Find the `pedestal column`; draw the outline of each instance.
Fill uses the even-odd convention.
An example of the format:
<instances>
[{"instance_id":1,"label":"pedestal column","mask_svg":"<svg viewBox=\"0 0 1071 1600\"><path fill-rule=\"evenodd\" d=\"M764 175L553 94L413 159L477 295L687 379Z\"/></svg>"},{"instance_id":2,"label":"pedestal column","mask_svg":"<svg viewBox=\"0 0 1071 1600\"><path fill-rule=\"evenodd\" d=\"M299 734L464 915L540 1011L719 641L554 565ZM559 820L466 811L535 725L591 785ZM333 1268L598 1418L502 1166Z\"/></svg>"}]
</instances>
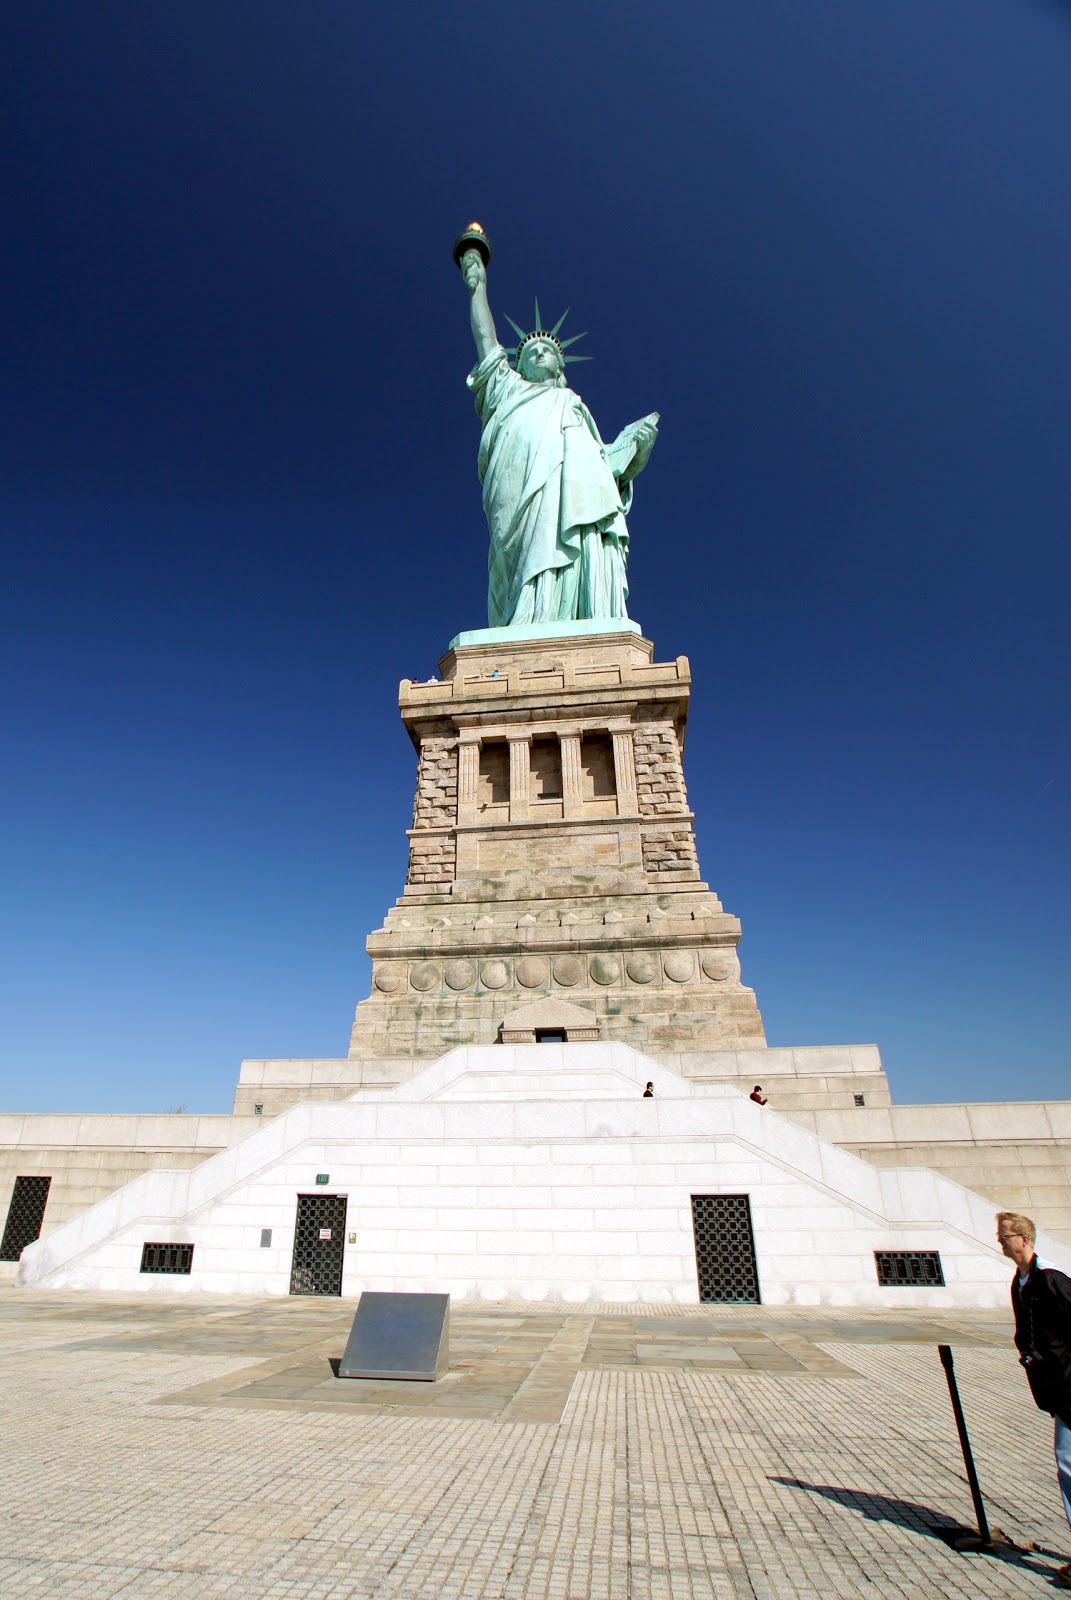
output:
<instances>
[{"instance_id":1,"label":"pedestal column","mask_svg":"<svg viewBox=\"0 0 1071 1600\"><path fill-rule=\"evenodd\" d=\"M581 763L581 736L579 731L566 731L559 734L560 744L564 819L571 820L580 817L583 811L583 797Z\"/></svg>"},{"instance_id":2,"label":"pedestal column","mask_svg":"<svg viewBox=\"0 0 1071 1600\"><path fill-rule=\"evenodd\" d=\"M632 729L621 731L612 731L615 777L617 793L617 809L619 815L637 815L638 807L634 745Z\"/></svg>"},{"instance_id":3,"label":"pedestal column","mask_svg":"<svg viewBox=\"0 0 1071 1600\"><path fill-rule=\"evenodd\" d=\"M530 775L530 755L531 733L509 734L510 815L510 822L529 821Z\"/></svg>"},{"instance_id":4,"label":"pedestal column","mask_svg":"<svg viewBox=\"0 0 1071 1600\"><path fill-rule=\"evenodd\" d=\"M457 822L462 826L475 824L478 787L480 743L479 737L461 737L458 747L458 787Z\"/></svg>"}]
</instances>

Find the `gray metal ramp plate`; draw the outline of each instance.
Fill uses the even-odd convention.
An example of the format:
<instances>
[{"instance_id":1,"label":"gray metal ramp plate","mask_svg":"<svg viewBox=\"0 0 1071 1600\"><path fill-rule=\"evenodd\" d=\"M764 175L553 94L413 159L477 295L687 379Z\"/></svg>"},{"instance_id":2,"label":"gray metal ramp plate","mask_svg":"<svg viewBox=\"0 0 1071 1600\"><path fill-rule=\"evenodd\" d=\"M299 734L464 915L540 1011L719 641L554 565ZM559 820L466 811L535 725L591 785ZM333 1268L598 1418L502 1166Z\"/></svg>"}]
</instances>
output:
<instances>
[{"instance_id":1,"label":"gray metal ramp plate","mask_svg":"<svg viewBox=\"0 0 1071 1600\"><path fill-rule=\"evenodd\" d=\"M449 1357L449 1295L365 1291L361 1296L339 1370L339 1377L419 1380L432 1381L446 1373Z\"/></svg>"}]
</instances>

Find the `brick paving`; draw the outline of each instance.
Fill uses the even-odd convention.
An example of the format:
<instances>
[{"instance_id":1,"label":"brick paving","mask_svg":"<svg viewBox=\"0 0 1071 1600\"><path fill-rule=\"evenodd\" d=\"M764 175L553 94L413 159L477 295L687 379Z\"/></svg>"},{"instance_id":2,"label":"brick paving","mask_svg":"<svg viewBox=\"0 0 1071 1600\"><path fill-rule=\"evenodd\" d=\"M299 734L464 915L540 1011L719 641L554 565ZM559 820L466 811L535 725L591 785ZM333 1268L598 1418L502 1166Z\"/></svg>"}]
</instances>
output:
<instances>
[{"instance_id":1,"label":"brick paving","mask_svg":"<svg viewBox=\"0 0 1071 1600\"><path fill-rule=\"evenodd\" d=\"M821 1600L863 1597L1006 1597L1051 1594L1055 1567L1071 1554L1051 1457L1051 1424L1033 1408L1010 1344L1010 1319L994 1313L876 1314L721 1308L454 1306L449 1377L437 1385L355 1385L332 1375L355 1307L338 1301L173 1299L0 1291L0 1595L60 1600L490 1600ZM1005 1555L957 1553L939 1535L973 1516L935 1342L951 1342L990 1518L1016 1543Z\"/></svg>"}]
</instances>

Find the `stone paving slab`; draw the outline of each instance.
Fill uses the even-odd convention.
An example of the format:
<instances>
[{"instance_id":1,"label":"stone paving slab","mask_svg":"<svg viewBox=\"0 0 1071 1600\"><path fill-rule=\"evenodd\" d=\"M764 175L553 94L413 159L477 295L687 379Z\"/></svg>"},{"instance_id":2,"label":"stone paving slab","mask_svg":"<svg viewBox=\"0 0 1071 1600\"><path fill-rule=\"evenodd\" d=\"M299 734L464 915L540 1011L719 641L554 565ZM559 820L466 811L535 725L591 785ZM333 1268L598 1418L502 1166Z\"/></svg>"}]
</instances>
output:
<instances>
[{"instance_id":1,"label":"stone paving slab","mask_svg":"<svg viewBox=\"0 0 1071 1600\"><path fill-rule=\"evenodd\" d=\"M0 1290L0 1598L38 1596L69 1600L564 1600L801 1600L805 1597L1007 1597L1051 1594L1053 1570L1071 1551L1055 1481L1049 1421L1033 1408L1010 1342L1010 1317L995 1313L872 1313L714 1307L454 1305L451 1312L451 1374L439 1384L383 1384L334 1377L354 1309L352 1302L137 1298ZM1006 1556L958 1554L941 1538L973 1517L936 1343L951 1343L990 1517L1016 1541Z\"/></svg>"}]
</instances>

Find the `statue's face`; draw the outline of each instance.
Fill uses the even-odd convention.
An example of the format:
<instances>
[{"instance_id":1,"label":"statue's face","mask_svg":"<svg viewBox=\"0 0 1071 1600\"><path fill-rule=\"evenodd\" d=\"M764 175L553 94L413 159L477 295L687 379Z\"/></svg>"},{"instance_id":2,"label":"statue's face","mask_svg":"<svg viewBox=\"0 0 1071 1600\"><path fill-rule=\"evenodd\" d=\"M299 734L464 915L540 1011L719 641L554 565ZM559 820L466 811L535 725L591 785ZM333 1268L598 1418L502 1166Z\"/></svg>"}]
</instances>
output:
<instances>
[{"instance_id":1,"label":"statue's face","mask_svg":"<svg viewBox=\"0 0 1071 1600\"><path fill-rule=\"evenodd\" d=\"M557 346L550 340L537 339L529 342L525 347L521 357L520 370L523 377L532 382L540 382L557 379L561 372L560 356Z\"/></svg>"}]
</instances>

